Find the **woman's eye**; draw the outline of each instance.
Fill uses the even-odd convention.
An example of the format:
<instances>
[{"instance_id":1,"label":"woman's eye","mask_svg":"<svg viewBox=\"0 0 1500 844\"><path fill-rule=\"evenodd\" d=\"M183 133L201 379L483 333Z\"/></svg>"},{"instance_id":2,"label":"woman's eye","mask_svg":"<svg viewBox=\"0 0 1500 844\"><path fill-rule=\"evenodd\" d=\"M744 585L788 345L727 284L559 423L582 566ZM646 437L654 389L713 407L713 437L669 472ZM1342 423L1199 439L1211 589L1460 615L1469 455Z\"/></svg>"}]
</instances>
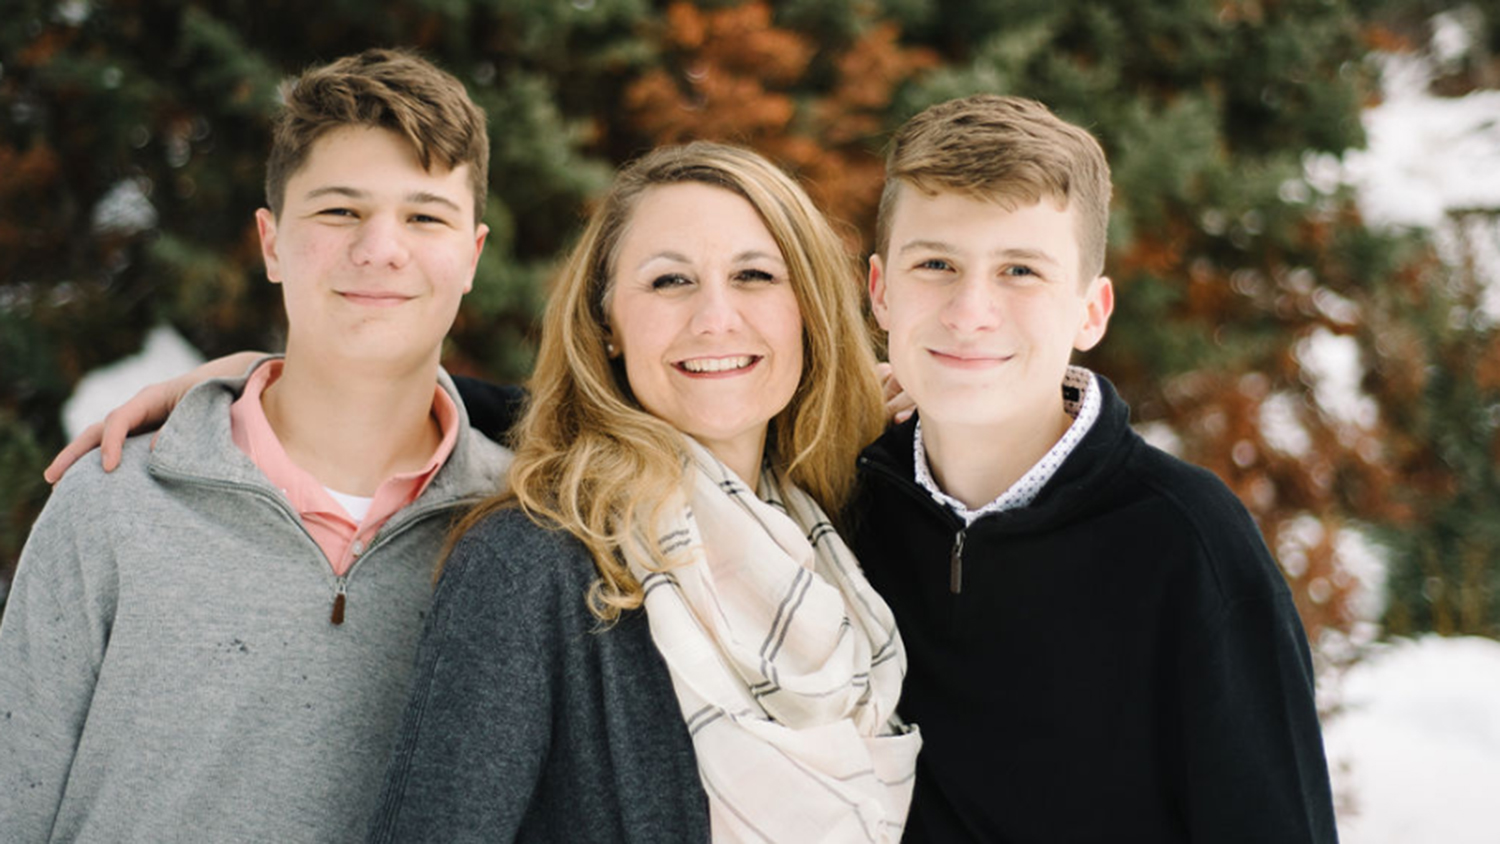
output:
<instances>
[{"instance_id":1,"label":"woman's eye","mask_svg":"<svg viewBox=\"0 0 1500 844\"><path fill-rule=\"evenodd\" d=\"M651 282L651 288L654 290L663 290L672 289L685 286L691 283L689 279L682 275L678 274L666 274L654 278Z\"/></svg>"},{"instance_id":2,"label":"woman's eye","mask_svg":"<svg viewBox=\"0 0 1500 844\"><path fill-rule=\"evenodd\" d=\"M744 282L768 282L775 281L776 277L771 273L761 270L749 269L739 271L736 275L736 280Z\"/></svg>"}]
</instances>

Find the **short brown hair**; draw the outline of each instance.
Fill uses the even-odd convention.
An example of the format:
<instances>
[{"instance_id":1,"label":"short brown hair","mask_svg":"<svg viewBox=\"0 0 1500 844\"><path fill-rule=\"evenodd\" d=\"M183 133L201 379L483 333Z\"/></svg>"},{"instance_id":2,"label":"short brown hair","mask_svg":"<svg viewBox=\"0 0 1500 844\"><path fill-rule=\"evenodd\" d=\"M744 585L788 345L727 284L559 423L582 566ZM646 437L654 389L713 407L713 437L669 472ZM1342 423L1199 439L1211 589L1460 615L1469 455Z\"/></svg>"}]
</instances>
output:
<instances>
[{"instance_id":1,"label":"short brown hair","mask_svg":"<svg viewBox=\"0 0 1500 844\"><path fill-rule=\"evenodd\" d=\"M271 212L279 218L288 181L305 162L315 142L330 131L348 126L383 128L394 132L411 143L424 169L431 169L434 161L450 170L467 163L474 197L474 224L480 223L486 199L489 144L485 113L470 99L461 81L412 52L392 49L372 49L309 69L281 86L284 105L273 126L273 140L266 173L266 199Z\"/></svg>"},{"instance_id":2,"label":"short brown hair","mask_svg":"<svg viewBox=\"0 0 1500 844\"><path fill-rule=\"evenodd\" d=\"M790 402L769 422L766 461L836 518L850 499L859 449L881 433L885 419L872 342L861 315L861 285L856 263L844 242L798 184L781 169L754 151L721 143L697 142L659 148L621 169L553 283L543 321L527 411L512 436L516 454L508 475L509 489L472 511L456 528L461 533L498 508L518 505L540 523L568 530L590 548L599 576L589 595L591 609L606 621L641 603L643 592L617 552L660 514L658 510L686 480L682 434L641 408L634 398L621 363L607 355L608 309L619 245L643 196L656 187L702 183L736 193L755 209L783 255L803 325L802 378Z\"/></svg>"},{"instance_id":3,"label":"short brown hair","mask_svg":"<svg viewBox=\"0 0 1500 844\"><path fill-rule=\"evenodd\" d=\"M889 247L891 219L900 190L906 184L929 193L951 191L1009 206L1030 205L1048 197L1064 208L1074 207L1083 283L1103 273L1111 191L1110 170L1099 142L1086 130L1060 119L1039 102L1021 97L981 94L933 105L906 122L892 139L887 156L885 183L878 210L876 251L884 256Z\"/></svg>"}]
</instances>

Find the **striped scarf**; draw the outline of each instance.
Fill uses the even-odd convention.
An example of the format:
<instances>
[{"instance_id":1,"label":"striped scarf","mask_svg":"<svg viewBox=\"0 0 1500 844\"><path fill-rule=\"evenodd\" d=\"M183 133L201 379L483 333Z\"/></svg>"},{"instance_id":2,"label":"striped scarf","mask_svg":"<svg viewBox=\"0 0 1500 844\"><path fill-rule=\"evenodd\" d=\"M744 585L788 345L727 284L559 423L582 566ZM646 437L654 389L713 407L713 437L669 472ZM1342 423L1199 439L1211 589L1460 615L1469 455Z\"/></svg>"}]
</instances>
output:
<instances>
[{"instance_id":1,"label":"striped scarf","mask_svg":"<svg viewBox=\"0 0 1500 844\"><path fill-rule=\"evenodd\" d=\"M915 727L904 726L894 712L905 670L905 654L889 608L867 583L853 556L811 497L765 470L760 481L762 500L700 444L688 439L694 477L689 499L658 526L660 549L669 560L686 562L658 572L639 548L625 556L645 590L645 606L654 642L664 657L693 740L717 842L898 842L909 804L920 737Z\"/></svg>"}]
</instances>

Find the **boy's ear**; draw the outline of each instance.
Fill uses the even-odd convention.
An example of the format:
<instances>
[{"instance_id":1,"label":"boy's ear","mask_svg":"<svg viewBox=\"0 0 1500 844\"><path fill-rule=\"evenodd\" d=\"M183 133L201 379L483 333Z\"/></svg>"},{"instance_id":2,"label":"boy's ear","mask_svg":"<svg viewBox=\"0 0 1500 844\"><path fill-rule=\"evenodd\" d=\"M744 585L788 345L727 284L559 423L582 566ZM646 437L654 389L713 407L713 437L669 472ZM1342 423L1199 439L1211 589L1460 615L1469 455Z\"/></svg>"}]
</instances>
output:
<instances>
[{"instance_id":1,"label":"boy's ear","mask_svg":"<svg viewBox=\"0 0 1500 844\"><path fill-rule=\"evenodd\" d=\"M889 311L886 299L887 290L882 257L877 253L871 255L869 260L868 288L872 312L881 328L888 331L887 319Z\"/></svg>"},{"instance_id":2,"label":"boy's ear","mask_svg":"<svg viewBox=\"0 0 1500 844\"><path fill-rule=\"evenodd\" d=\"M282 279L276 247L276 219L270 210L262 207L256 211L255 215L263 259L265 264L267 277L273 283L280 283Z\"/></svg>"},{"instance_id":3,"label":"boy's ear","mask_svg":"<svg viewBox=\"0 0 1500 844\"><path fill-rule=\"evenodd\" d=\"M487 225L480 223L476 227L475 247L470 269L470 273L463 292L466 294L472 291L474 279L474 275L477 270L477 265L490 231Z\"/></svg>"},{"instance_id":4,"label":"boy's ear","mask_svg":"<svg viewBox=\"0 0 1500 844\"><path fill-rule=\"evenodd\" d=\"M1086 351L1094 347L1104 337L1110 316L1114 307L1114 297L1111 279L1100 275L1092 281L1084 295L1085 301L1085 317L1075 336L1074 348L1079 351Z\"/></svg>"}]
</instances>

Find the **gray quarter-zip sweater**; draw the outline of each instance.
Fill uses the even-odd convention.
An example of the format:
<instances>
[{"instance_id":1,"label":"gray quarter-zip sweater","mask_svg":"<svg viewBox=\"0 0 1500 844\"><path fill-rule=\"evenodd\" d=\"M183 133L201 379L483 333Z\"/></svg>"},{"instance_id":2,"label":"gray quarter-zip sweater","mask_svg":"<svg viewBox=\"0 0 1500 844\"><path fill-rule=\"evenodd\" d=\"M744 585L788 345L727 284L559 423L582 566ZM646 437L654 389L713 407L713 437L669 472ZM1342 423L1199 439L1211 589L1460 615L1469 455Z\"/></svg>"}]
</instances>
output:
<instances>
[{"instance_id":1,"label":"gray quarter-zip sweater","mask_svg":"<svg viewBox=\"0 0 1500 844\"><path fill-rule=\"evenodd\" d=\"M346 576L338 579L287 500L231 441L228 411L245 380L207 382L188 394L164 427L153 452L149 436L130 440L120 469L105 475L95 461L82 461L57 485L24 550L0 631L0 838L7 842L331 842L363 840L402 710L444 531L461 511L496 488L510 454L472 431L463 413L457 447L419 499L390 518ZM342 625L330 623L332 603L341 589L347 596ZM441 385L458 400L449 378L440 374Z\"/></svg>"}]
</instances>

